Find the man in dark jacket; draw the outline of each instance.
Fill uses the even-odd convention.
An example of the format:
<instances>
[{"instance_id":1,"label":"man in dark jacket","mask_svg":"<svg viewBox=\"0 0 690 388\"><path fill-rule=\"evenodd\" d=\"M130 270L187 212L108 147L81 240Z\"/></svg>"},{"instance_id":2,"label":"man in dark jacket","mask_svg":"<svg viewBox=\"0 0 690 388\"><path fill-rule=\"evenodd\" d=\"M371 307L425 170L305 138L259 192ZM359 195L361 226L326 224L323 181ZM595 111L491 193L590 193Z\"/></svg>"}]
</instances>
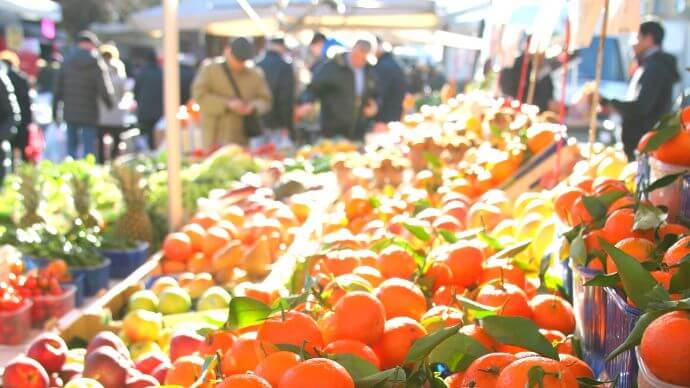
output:
<instances>
[{"instance_id":1,"label":"man in dark jacket","mask_svg":"<svg viewBox=\"0 0 690 388\"><path fill-rule=\"evenodd\" d=\"M113 90L106 66L96 49L99 43L97 37L89 31L82 31L77 38L77 47L65 60L56 80L53 103L53 112L57 112L59 102L63 102L63 112L62 119L67 123L68 153L71 157L76 158L90 154L97 155L97 149L99 114L98 100L102 100L108 108L113 107ZM84 152L79 153L80 142Z\"/></svg>"},{"instance_id":2,"label":"man in dark jacket","mask_svg":"<svg viewBox=\"0 0 690 388\"><path fill-rule=\"evenodd\" d=\"M16 134L16 127L21 120L21 114L18 102L14 91L14 87L8 75L8 69L4 62L0 62L0 183L2 182L7 171L7 168L10 164L12 160L8 160L10 147L8 143Z\"/></svg>"},{"instance_id":3,"label":"man in dark jacket","mask_svg":"<svg viewBox=\"0 0 690 388\"><path fill-rule=\"evenodd\" d=\"M613 107L622 117L622 139L625 152L631 160L635 158L635 150L642 136L653 128L663 114L667 113L671 109L673 86L680 78L677 68L676 58L668 53L663 52L661 48L664 36L664 30L661 24L655 21L648 21L641 24L633 49L639 66L630 80L626 101L602 99L602 105Z\"/></svg>"},{"instance_id":4,"label":"man in dark jacket","mask_svg":"<svg viewBox=\"0 0 690 388\"><path fill-rule=\"evenodd\" d=\"M136 114L139 128L142 134L146 136L149 147L152 150L156 148L154 127L163 114L163 76L161 68L158 64L156 54L154 50L149 50L146 54L145 62L135 80L134 93L134 97L137 103L137 107Z\"/></svg>"},{"instance_id":5,"label":"man in dark jacket","mask_svg":"<svg viewBox=\"0 0 690 388\"><path fill-rule=\"evenodd\" d=\"M367 58L372 49L372 44L367 40L358 40L353 46L350 52L338 54L323 64L316 72L306 91L307 100L312 102L319 98L321 105L321 135L325 137L343 136L355 140L362 140L372 118L376 115L378 108L376 101L377 93L377 85L373 67L368 64Z\"/></svg>"},{"instance_id":6,"label":"man in dark jacket","mask_svg":"<svg viewBox=\"0 0 690 388\"><path fill-rule=\"evenodd\" d=\"M28 128L33 120L31 108L31 100L29 94L30 88L28 78L20 69L20 61L18 55L11 51L6 50L0 53L0 59L4 62L7 67L7 74L14 88L14 92L20 111L21 119L17 126L17 132L12 142L12 148L21 155L22 159L26 161L26 156L25 151L28 144L29 135L28 134Z\"/></svg>"},{"instance_id":7,"label":"man in dark jacket","mask_svg":"<svg viewBox=\"0 0 690 388\"><path fill-rule=\"evenodd\" d=\"M529 84L529 79L532 72L532 65L534 61L534 56L528 53L524 53L516 58L512 67L501 70L500 77L500 87L503 94L514 98L518 98L522 66L527 54L528 63L525 82L522 93L523 101L527 99ZM546 111L549 107L549 103L554 97L554 86L551 74L553 67L550 61L542 60L537 75L537 80L535 86L532 103L540 108L540 111Z\"/></svg>"},{"instance_id":8,"label":"man in dark jacket","mask_svg":"<svg viewBox=\"0 0 690 388\"><path fill-rule=\"evenodd\" d=\"M379 101L379 109L375 120L377 125L400 120L402 115L402 103L407 89L406 82L406 77L402 67L394 57L389 43L385 42L380 38L377 38L378 47L377 52L378 61L374 68L377 77Z\"/></svg>"},{"instance_id":9,"label":"man in dark jacket","mask_svg":"<svg viewBox=\"0 0 690 388\"><path fill-rule=\"evenodd\" d=\"M295 79L292 64L287 61L283 57L287 51L284 39L280 38L274 38L269 41L267 47L264 58L259 62L258 66L262 68L273 97L273 104L270 112L263 116L265 129L275 131L279 131L282 136L287 136L288 133L294 141L293 122L293 115L295 91Z\"/></svg>"}]
</instances>

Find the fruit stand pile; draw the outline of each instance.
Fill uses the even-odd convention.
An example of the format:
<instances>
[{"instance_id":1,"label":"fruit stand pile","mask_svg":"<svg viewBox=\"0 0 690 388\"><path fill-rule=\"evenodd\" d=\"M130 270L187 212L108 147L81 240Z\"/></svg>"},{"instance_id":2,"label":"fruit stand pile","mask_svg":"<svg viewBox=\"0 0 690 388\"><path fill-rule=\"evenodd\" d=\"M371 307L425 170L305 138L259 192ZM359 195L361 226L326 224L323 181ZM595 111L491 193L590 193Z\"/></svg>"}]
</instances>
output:
<instances>
[{"instance_id":1,"label":"fruit stand pile","mask_svg":"<svg viewBox=\"0 0 690 388\"><path fill-rule=\"evenodd\" d=\"M690 229L686 226L689 159L676 149L688 135L680 113L668 116L640 145L640 161L629 163L620 150L595 146L593 154L566 138L566 129L531 109L480 96L460 96L439 107L426 107L385 133L368 138L365 146L327 142L300 150L294 159L254 163L253 172L232 174L187 202L188 224L163 239L158 253L131 266L127 277L79 308L50 323L44 316L61 316L40 303L75 292L80 254L57 252L50 247L78 245L104 258L102 242L156 243L154 234L137 229L152 221L148 208L161 204L141 188L162 178L139 161L112 167L112 189L123 193L112 201L122 208L102 204L100 194L74 200L75 221L48 221L48 211L37 211L38 193L29 189L36 174L21 175L15 194L23 196L25 209L9 218L17 226L5 241L21 251L6 261L9 275L0 304L0 340L26 351L5 364L2 386L73 387L323 387L676 387L689 386L690 313ZM46 331L35 337L16 331L30 327L35 318ZM116 215L103 225L98 209L108 209ZM204 161L218 171L232 161ZM72 192L86 193L79 185L75 177Z\"/></svg>"}]
</instances>

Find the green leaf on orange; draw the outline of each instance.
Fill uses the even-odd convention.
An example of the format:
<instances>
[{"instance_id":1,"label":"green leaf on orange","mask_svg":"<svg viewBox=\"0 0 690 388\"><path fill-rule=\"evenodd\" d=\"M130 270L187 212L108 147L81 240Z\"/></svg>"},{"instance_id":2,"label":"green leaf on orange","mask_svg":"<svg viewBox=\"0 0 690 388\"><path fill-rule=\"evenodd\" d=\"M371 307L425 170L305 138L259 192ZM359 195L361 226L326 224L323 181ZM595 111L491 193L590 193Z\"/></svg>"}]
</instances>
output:
<instances>
[{"instance_id":1,"label":"green leaf on orange","mask_svg":"<svg viewBox=\"0 0 690 388\"><path fill-rule=\"evenodd\" d=\"M673 112L662 116L660 120L655 127L657 129L642 149L641 152L646 153L652 152L658 149L663 144L678 134L680 130L680 114L677 112Z\"/></svg>"},{"instance_id":2,"label":"green leaf on orange","mask_svg":"<svg viewBox=\"0 0 690 388\"><path fill-rule=\"evenodd\" d=\"M492 337L500 343L523 347L524 348L538 353L542 356L558 360L558 354L551 343L540 333L538 328L533 321L522 317L504 316L499 315L486 317L480 320L482 328Z\"/></svg>"},{"instance_id":3,"label":"green leaf on orange","mask_svg":"<svg viewBox=\"0 0 690 388\"><path fill-rule=\"evenodd\" d=\"M362 358L352 354L334 354L327 356L345 368L354 380L359 380L378 373L377 367L368 361L363 359Z\"/></svg>"},{"instance_id":4,"label":"green leaf on orange","mask_svg":"<svg viewBox=\"0 0 690 388\"><path fill-rule=\"evenodd\" d=\"M384 386L398 386L398 384L405 384L407 377L404 369L398 366L394 368L388 369L368 376L360 379L355 380L356 386L358 388L371 388Z\"/></svg>"},{"instance_id":5,"label":"green leaf on orange","mask_svg":"<svg viewBox=\"0 0 690 388\"><path fill-rule=\"evenodd\" d=\"M253 298L245 297L235 297L230 300L228 318L225 327L229 329L234 330L243 328L259 324L265 320L270 315L272 311L271 307Z\"/></svg>"},{"instance_id":6,"label":"green leaf on orange","mask_svg":"<svg viewBox=\"0 0 690 388\"><path fill-rule=\"evenodd\" d=\"M432 350L442 342L451 336L457 333L461 325L456 325L454 326L440 329L414 341L405 358L405 364L407 364L420 361L427 357Z\"/></svg>"},{"instance_id":7,"label":"green leaf on orange","mask_svg":"<svg viewBox=\"0 0 690 388\"><path fill-rule=\"evenodd\" d=\"M456 333L446 339L433 349L428 357L429 362L434 363L441 363L445 365L453 372L464 370L476 359L490 352L485 346L474 338L463 333Z\"/></svg>"},{"instance_id":8,"label":"green leaf on orange","mask_svg":"<svg viewBox=\"0 0 690 388\"><path fill-rule=\"evenodd\" d=\"M422 225L408 221L408 222L403 223L404 228L417 238L422 241L429 241L431 238L431 236L425 227Z\"/></svg>"}]
</instances>

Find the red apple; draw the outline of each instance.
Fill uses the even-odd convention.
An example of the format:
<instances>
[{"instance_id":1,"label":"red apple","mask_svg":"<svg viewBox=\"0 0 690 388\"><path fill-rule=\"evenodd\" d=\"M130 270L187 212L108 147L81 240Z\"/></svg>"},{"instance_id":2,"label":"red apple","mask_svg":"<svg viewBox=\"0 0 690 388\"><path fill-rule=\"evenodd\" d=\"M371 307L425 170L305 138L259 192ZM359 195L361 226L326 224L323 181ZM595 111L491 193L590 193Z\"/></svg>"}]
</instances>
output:
<instances>
[{"instance_id":1,"label":"red apple","mask_svg":"<svg viewBox=\"0 0 690 388\"><path fill-rule=\"evenodd\" d=\"M108 346L102 346L87 355L85 359L84 371L83 376L97 380L106 388L120 388L124 387L127 376L127 369L128 365L124 362L122 355L113 348Z\"/></svg>"},{"instance_id":2,"label":"red apple","mask_svg":"<svg viewBox=\"0 0 690 388\"><path fill-rule=\"evenodd\" d=\"M154 386L154 387L160 384L157 379L150 375L146 374L140 374L136 376L127 379L126 384L126 388L146 388Z\"/></svg>"},{"instance_id":3,"label":"red apple","mask_svg":"<svg viewBox=\"0 0 690 388\"><path fill-rule=\"evenodd\" d=\"M52 388L60 388L64 386L63 381L58 373L53 373L50 375L49 382L49 386Z\"/></svg>"},{"instance_id":4,"label":"red apple","mask_svg":"<svg viewBox=\"0 0 690 388\"><path fill-rule=\"evenodd\" d=\"M166 377L168 372L172 367L170 363L164 363L155 368L151 374L157 381L158 379L159 384L164 384Z\"/></svg>"},{"instance_id":5,"label":"red apple","mask_svg":"<svg viewBox=\"0 0 690 388\"><path fill-rule=\"evenodd\" d=\"M170 347L169 351L170 359L173 362L180 357L193 354L199 351L204 342L204 337L194 332L186 331L175 334L170 341Z\"/></svg>"},{"instance_id":6,"label":"red apple","mask_svg":"<svg viewBox=\"0 0 690 388\"><path fill-rule=\"evenodd\" d=\"M128 350L122 339L112 332L106 331L102 331L97 334L89 343L87 349L87 354L92 352L97 349L101 347L110 347L114 349L126 358L129 359L130 355Z\"/></svg>"},{"instance_id":7,"label":"red apple","mask_svg":"<svg viewBox=\"0 0 690 388\"><path fill-rule=\"evenodd\" d=\"M445 214L449 215L453 217L462 224L465 222L469 208L467 204L461 201L457 200L452 201L447 203L443 206L442 211Z\"/></svg>"},{"instance_id":8,"label":"red apple","mask_svg":"<svg viewBox=\"0 0 690 388\"><path fill-rule=\"evenodd\" d=\"M48 373L59 372L66 361L67 347L63 339L55 333L43 333L31 342L27 351L27 356L39 362Z\"/></svg>"},{"instance_id":9,"label":"red apple","mask_svg":"<svg viewBox=\"0 0 690 388\"><path fill-rule=\"evenodd\" d=\"M168 358L165 354L158 352L149 352L138 359L135 364L135 368L141 372L145 374L151 374L155 368L164 363L169 362Z\"/></svg>"},{"instance_id":10,"label":"red apple","mask_svg":"<svg viewBox=\"0 0 690 388\"><path fill-rule=\"evenodd\" d=\"M70 363L63 365L62 369L59 373L64 383L66 383L73 379L77 377L81 377L83 370L83 365L75 363Z\"/></svg>"},{"instance_id":11,"label":"red apple","mask_svg":"<svg viewBox=\"0 0 690 388\"><path fill-rule=\"evenodd\" d=\"M16 358L6 366L3 375L3 388L47 388L49 383L49 378L47 373L43 367L36 361L23 355Z\"/></svg>"}]
</instances>

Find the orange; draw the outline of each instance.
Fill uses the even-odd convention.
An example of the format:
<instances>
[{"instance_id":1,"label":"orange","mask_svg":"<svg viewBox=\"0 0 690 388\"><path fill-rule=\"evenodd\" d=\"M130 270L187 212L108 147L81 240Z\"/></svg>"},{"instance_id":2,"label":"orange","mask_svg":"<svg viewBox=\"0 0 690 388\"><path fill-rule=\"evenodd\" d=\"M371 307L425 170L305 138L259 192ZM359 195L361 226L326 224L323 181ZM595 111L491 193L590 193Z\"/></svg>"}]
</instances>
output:
<instances>
[{"instance_id":1,"label":"orange","mask_svg":"<svg viewBox=\"0 0 690 388\"><path fill-rule=\"evenodd\" d=\"M416 284L408 280L397 278L390 278L381 283L374 291L375 295L383 305L385 310L387 319L405 316L413 319L418 320L427 309L427 304L423 293Z\"/></svg>"},{"instance_id":2,"label":"orange","mask_svg":"<svg viewBox=\"0 0 690 388\"><path fill-rule=\"evenodd\" d=\"M574 226L582 224L589 224L593 220L592 216L584 204L583 198L582 196L575 199L570 210L570 214L569 225Z\"/></svg>"},{"instance_id":3,"label":"orange","mask_svg":"<svg viewBox=\"0 0 690 388\"><path fill-rule=\"evenodd\" d=\"M638 261L641 262L653 260L652 256L655 246L651 241L641 238L630 237L621 240L615 244L615 247L621 250L634 258ZM611 257L607 255L607 272L610 273L617 272L617 268L615 263Z\"/></svg>"},{"instance_id":4,"label":"orange","mask_svg":"<svg viewBox=\"0 0 690 388\"><path fill-rule=\"evenodd\" d=\"M336 277L327 284L322 293L322 297L324 297L328 305L335 305L342 296L349 292L357 290L360 291L370 291L373 287L369 282L360 276L353 274L345 274Z\"/></svg>"},{"instance_id":5,"label":"orange","mask_svg":"<svg viewBox=\"0 0 690 388\"><path fill-rule=\"evenodd\" d=\"M680 120L681 128L687 130L689 125L690 125L690 108L686 107L681 110L681 116Z\"/></svg>"},{"instance_id":6,"label":"orange","mask_svg":"<svg viewBox=\"0 0 690 388\"><path fill-rule=\"evenodd\" d=\"M635 203L634 199L630 196L625 196L620 198L616 200L609 206L608 211L607 213L610 214L619 209L626 208L632 208L632 207Z\"/></svg>"},{"instance_id":7,"label":"orange","mask_svg":"<svg viewBox=\"0 0 690 388\"><path fill-rule=\"evenodd\" d=\"M663 262L670 266L676 265L680 263L684 257L690 255L690 236L685 236L672 245L665 253L663 257ZM674 274L677 272L677 268L675 268L670 271Z\"/></svg>"},{"instance_id":8,"label":"orange","mask_svg":"<svg viewBox=\"0 0 690 388\"><path fill-rule=\"evenodd\" d=\"M444 381L448 388L465 388L462 384L463 379L465 374L464 372L456 372L445 378Z\"/></svg>"},{"instance_id":9,"label":"orange","mask_svg":"<svg viewBox=\"0 0 690 388\"><path fill-rule=\"evenodd\" d=\"M210 333L206 335L204 342L200 349L200 354L205 355L214 355L218 351L224 354L231 348L234 343L236 339L235 335L229 331L216 331Z\"/></svg>"},{"instance_id":10,"label":"orange","mask_svg":"<svg viewBox=\"0 0 690 388\"><path fill-rule=\"evenodd\" d=\"M205 230L213 226L222 219L219 214L211 212L200 212L191 218L189 222L201 225Z\"/></svg>"},{"instance_id":11,"label":"orange","mask_svg":"<svg viewBox=\"0 0 690 388\"><path fill-rule=\"evenodd\" d=\"M300 363L301 359L300 356L292 352L286 351L279 351L269 355L261 361L260 361L255 370L256 375L263 378L272 386L276 386L279 384L280 380L287 370Z\"/></svg>"},{"instance_id":12,"label":"orange","mask_svg":"<svg viewBox=\"0 0 690 388\"><path fill-rule=\"evenodd\" d=\"M225 230L231 238L238 238L240 233L239 232L236 226L232 222L225 220L221 220L214 226Z\"/></svg>"},{"instance_id":13,"label":"orange","mask_svg":"<svg viewBox=\"0 0 690 388\"><path fill-rule=\"evenodd\" d=\"M466 289L457 287L457 286L452 285L450 286L442 286L436 290L433 294L431 299L434 305L438 306L441 305L446 306L461 307L461 303L454 297L457 295L462 295Z\"/></svg>"},{"instance_id":14,"label":"orange","mask_svg":"<svg viewBox=\"0 0 690 388\"><path fill-rule=\"evenodd\" d=\"M612 244L614 244L628 237L633 237L646 238L650 240L653 238L653 230L633 230L634 218L634 210L629 208L622 209L618 209L609 215L603 228L605 240Z\"/></svg>"},{"instance_id":15,"label":"orange","mask_svg":"<svg viewBox=\"0 0 690 388\"><path fill-rule=\"evenodd\" d=\"M581 197L584 193L581 189L575 187L571 187L564 190L557 195L554 202L554 208L557 215L560 220L565 223L569 223L571 219L570 212L573 207L575 200Z\"/></svg>"},{"instance_id":16,"label":"orange","mask_svg":"<svg viewBox=\"0 0 690 388\"><path fill-rule=\"evenodd\" d=\"M442 261L449 266L453 274L453 283L458 286L465 288L478 283L482 274L482 263L484 260L484 255L481 249L474 243L466 241L460 241L447 247L447 253Z\"/></svg>"},{"instance_id":17,"label":"orange","mask_svg":"<svg viewBox=\"0 0 690 388\"><path fill-rule=\"evenodd\" d=\"M231 348L227 351L222 359L221 366L224 375L228 375L244 373L255 369L259 362L265 358L269 354L273 352L272 346L262 346L259 340L256 339L256 334L252 332L241 335L236 339Z\"/></svg>"},{"instance_id":18,"label":"orange","mask_svg":"<svg viewBox=\"0 0 690 388\"><path fill-rule=\"evenodd\" d=\"M169 260L167 259L161 261L161 269L163 273L168 274L172 274L179 273L183 272L187 270L187 266L185 262Z\"/></svg>"},{"instance_id":19,"label":"orange","mask_svg":"<svg viewBox=\"0 0 690 388\"><path fill-rule=\"evenodd\" d=\"M322 259L321 263L323 272L330 275L336 276L352 272L356 267L360 265L360 260L356 251L349 249L344 249L342 250L329 251Z\"/></svg>"},{"instance_id":20,"label":"orange","mask_svg":"<svg viewBox=\"0 0 690 388\"><path fill-rule=\"evenodd\" d=\"M353 379L343 367L336 362L325 358L312 358L301 363L287 370L276 387L279 388L292 388L296 387L303 388L355 388Z\"/></svg>"},{"instance_id":21,"label":"orange","mask_svg":"<svg viewBox=\"0 0 690 388\"><path fill-rule=\"evenodd\" d=\"M187 266L187 270L195 274L198 274L206 272L210 272L212 268L212 264L210 259L206 257L203 253L197 252L190 257L186 264Z\"/></svg>"},{"instance_id":22,"label":"orange","mask_svg":"<svg viewBox=\"0 0 690 388\"><path fill-rule=\"evenodd\" d=\"M232 274L235 267L241 262L245 250L242 244L239 240L232 240L217 251L211 258L211 264L213 272L224 277L224 280L228 280L232 278Z\"/></svg>"},{"instance_id":23,"label":"orange","mask_svg":"<svg viewBox=\"0 0 690 388\"><path fill-rule=\"evenodd\" d=\"M378 261L378 267L382 275L386 278L391 278L396 277L404 279L409 279L417 270L417 266L413 256L399 246L391 245L385 249L379 254Z\"/></svg>"},{"instance_id":24,"label":"orange","mask_svg":"<svg viewBox=\"0 0 690 388\"><path fill-rule=\"evenodd\" d=\"M443 305L435 306L430 309L421 317L420 321L427 331L430 332L438 330L445 327L450 327L458 324L463 321L463 312L457 308Z\"/></svg>"},{"instance_id":25,"label":"orange","mask_svg":"<svg viewBox=\"0 0 690 388\"><path fill-rule=\"evenodd\" d=\"M595 178L592 184L592 192L596 195L600 195L605 193L612 192L620 191L630 194L624 182L623 181L607 177L600 176L600 177Z\"/></svg>"},{"instance_id":26,"label":"orange","mask_svg":"<svg viewBox=\"0 0 690 388\"><path fill-rule=\"evenodd\" d=\"M453 274L449 266L445 263L438 261L434 261L429 267L427 271L424 276L424 278L429 280L432 284L432 288L435 292L438 289L443 286L449 286L453 280Z\"/></svg>"},{"instance_id":27,"label":"orange","mask_svg":"<svg viewBox=\"0 0 690 388\"><path fill-rule=\"evenodd\" d=\"M202 245L203 241L207 234L205 228L198 224L194 223L186 225L186 226L181 230L189 236L191 242L192 248L196 253L202 250Z\"/></svg>"},{"instance_id":28,"label":"orange","mask_svg":"<svg viewBox=\"0 0 690 388\"><path fill-rule=\"evenodd\" d=\"M505 316L520 316L528 319L532 318L532 311L528 303L528 299L526 293L518 287L510 283L496 284L489 283L480 288L476 300L477 302L488 306L499 307L498 314Z\"/></svg>"},{"instance_id":29,"label":"orange","mask_svg":"<svg viewBox=\"0 0 690 388\"><path fill-rule=\"evenodd\" d=\"M165 258L174 261L185 261L192 255L193 251L191 239L186 233L180 232L168 234L164 241L162 248Z\"/></svg>"},{"instance_id":30,"label":"orange","mask_svg":"<svg viewBox=\"0 0 690 388\"><path fill-rule=\"evenodd\" d=\"M463 230L463 222L459 221L455 218L451 216L447 215L441 215L433 221L432 225L435 230L445 230L453 232L457 232Z\"/></svg>"},{"instance_id":31,"label":"orange","mask_svg":"<svg viewBox=\"0 0 690 388\"><path fill-rule=\"evenodd\" d=\"M604 239L604 231L600 229L596 229L588 233L583 236L586 248L588 253L590 253L596 250L597 251L603 252L600 243L600 238Z\"/></svg>"},{"instance_id":32,"label":"orange","mask_svg":"<svg viewBox=\"0 0 690 388\"><path fill-rule=\"evenodd\" d=\"M290 344L299 347L304 346L307 351L311 354L316 354L323 346L323 338L318 326L312 317L306 314L296 311L284 311L276 314L270 317L261 324L257 332L257 339L261 342L275 345L278 344Z\"/></svg>"},{"instance_id":33,"label":"orange","mask_svg":"<svg viewBox=\"0 0 690 388\"><path fill-rule=\"evenodd\" d=\"M230 241L230 234L226 230L222 228L217 226L213 226L207 230L207 233L205 237L202 242L202 252L208 257L212 257L213 255Z\"/></svg>"},{"instance_id":34,"label":"orange","mask_svg":"<svg viewBox=\"0 0 690 388\"><path fill-rule=\"evenodd\" d=\"M524 289L526 280L525 274L521 269L514 265L510 261L504 260L491 260L484 263L482 274L480 281L481 284L494 280L501 280L515 285Z\"/></svg>"},{"instance_id":35,"label":"orange","mask_svg":"<svg viewBox=\"0 0 690 388\"><path fill-rule=\"evenodd\" d=\"M495 340L490 336L486 333L482 327L474 324L464 325L460 330L460 332L473 338L483 345L487 350L491 352L496 350L497 344Z\"/></svg>"},{"instance_id":36,"label":"orange","mask_svg":"<svg viewBox=\"0 0 690 388\"><path fill-rule=\"evenodd\" d=\"M357 275L363 278L369 282L373 287L377 287L383 280L383 276L377 268L371 266L365 265L360 265L353 270L353 274Z\"/></svg>"},{"instance_id":37,"label":"orange","mask_svg":"<svg viewBox=\"0 0 690 388\"><path fill-rule=\"evenodd\" d=\"M491 388L495 387L501 370L511 363L517 359L513 354L500 352L487 354L478 358L470 364L465 373L461 386L464 387L476 387Z\"/></svg>"},{"instance_id":38,"label":"orange","mask_svg":"<svg viewBox=\"0 0 690 388\"><path fill-rule=\"evenodd\" d=\"M688 368L688 360L690 360L690 311L673 311L665 314L653 321L647 328L643 334L639 349L640 356L649 370L659 379L667 383L683 386L690 386L690 368Z\"/></svg>"},{"instance_id":39,"label":"orange","mask_svg":"<svg viewBox=\"0 0 690 388\"><path fill-rule=\"evenodd\" d=\"M332 322L333 339L347 339L356 340L370 345L378 341L383 334L386 320L386 312L383 304L375 297L368 293L360 291L354 291L343 296L334 307ZM324 325L330 323L325 321Z\"/></svg>"},{"instance_id":40,"label":"orange","mask_svg":"<svg viewBox=\"0 0 690 388\"><path fill-rule=\"evenodd\" d=\"M500 374L495 387L500 388L527 387L529 380L528 373L534 367L541 367L546 372L543 378L543 388L578 388L578 383L574 375L557 361L542 357L526 357L515 361L504 368Z\"/></svg>"},{"instance_id":41,"label":"orange","mask_svg":"<svg viewBox=\"0 0 690 388\"><path fill-rule=\"evenodd\" d=\"M537 126L533 126L528 129L527 134L527 147L533 154L537 154L542 151L555 142L555 134L548 128Z\"/></svg>"},{"instance_id":42,"label":"orange","mask_svg":"<svg viewBox=\"0 0 690 388\"><path fill-rule=\"evenodd\" d=\"M380 361L373 349L360 341L344 339L345 340L337 340L328 344L323 351L327 354L349 354L354 355L370 363L380 369Z\"/></svg>"},{"instance_id":43,"label":"orange","mask_svg":"<svg viewBox=\"0 0 690 388\"><path fill-rule=\"evenodd\" d=\"M575 320L573 308L566 300L556 295L544 294L540 294L531 299L530 306L533 311L533 319L538 327L549 330L557 330L565 334L570 334L574 332L575 328Z\"/></svg>"},{"instance_id":44,"label":"orange","mask_svg":"<svg viewBox=\"0 0 690 388\"><path fill-rule=\"evenodd\" d=\"M565 340L557 344L556 345L556 351L560 354L566 354L575 355L575 353L573 347L573 336L568 336Z\"/></svg>"},{"instance_id":45,"label":"orange","mask_svg":"<svg viewBox=\"0 0 690 388\"><path fill-rule=\"evenodd\" d=\"M271 388L272 386L267 380L263 378L256 375L248 374L240 374L227 377L220 383L214 386L214 388Z\"/></svg>"},{"instance_id":46,"label":"orange","mask_svg":"<svg viewBox=\"0 0 690 388\"><path fill-rule=\"evenodd\" d=\"M168 370L165 380L165 385L172 385L191 386L200 375L204 361L201 357L194 355L189 355L187 356L183 356L174 361L170 370ZM209 380L213 378L212 373L209 373Z\"/></svg>"},{"instance_id":47,"label":"orange","mask_svg":"<svg viewBox=\"0 0 690 388\"><path fill-rule=\"evenodd\" d=\"M591 193L593 186L594 181L591 177L578 175L577 176L571 177L570 181L571 185L581 189L586 193Z\"/></svg>"},{"instance_id":48,"label":"orange","mask_svg":"<svg viewBox=\"0 0 690 388\"><path fill-rule=\"evenodd\" d=\"M386 369L403 364L406 356L414 341L426 335L426 331L423 326L416 321L408 317L397 317L386 321L384 332L379 341L372 346L381 361L381 368Z\"/></svg>"},{"instance_id":49,"label":"orange","mask_svg":"<svg viewBox=\"0 0 690 388\"><path fill-rule=\"evenodd\" d=\"M659 236L660 240L664 239L666 235L670 234L674 234L678 236L682 236L685 235L690 234L690 229L681 224L666 223L659 226Z\"/></svg>"},{"instance_id":50,"label":"orange","mask_svg":"<svg viewBox=\"0 0 690 388\"><path fill-rule=\"evenodd\" d=\"M690 166L690 146L690 132L681 129L675 136L664 143L656 150L652 152L652 156L661 161L667 163L679 166Z\"/></svg>"},{"instance_id":51,"label":"orange","mask_svg":"<svg viewBox=\"0 0 690 388\"><path fill-rule=\"evenodd\" d=\"M244 282L236 287L236 291L241 290L237 295L249 297L260 301L265 304L270 305L280 296L279 290L269 290L264 288L259 284Z\"/></svg>"},{"instance_id":52,"label":"orange","mask_svg":"<svg viewBox=\"0 0 690 388\"><path fill-rule=\"evenodd\" d=\"M518 346L506 344L501 343L496 346L496 350L497 352L513 354L517 355L517 354L529 352L525 348Z\"/></svg>"},{"instance_id":53,"label":"orange","mask_svg":"<svg viewBox=\"0 0 690 388\"><path fill-rule=\"evenodd\" d=\"M592 379L594 378L594 374L591 368L582 360L576 357L569 354L559 354L560 364L567 370L577 378L587 378Z\"/></svg>"},{"instance_id":54,"label":"orange","mask_svg":"<svg viewBox=\"0 0 690 388\"><path fill-rule=\"evenodd\" d=\"M560 343L566 340L566 335L561 332L562 331L554 330L549 330L541 328L540 327L539 331L550 343L555 344Z\"/></svg>"}]
</instances>

